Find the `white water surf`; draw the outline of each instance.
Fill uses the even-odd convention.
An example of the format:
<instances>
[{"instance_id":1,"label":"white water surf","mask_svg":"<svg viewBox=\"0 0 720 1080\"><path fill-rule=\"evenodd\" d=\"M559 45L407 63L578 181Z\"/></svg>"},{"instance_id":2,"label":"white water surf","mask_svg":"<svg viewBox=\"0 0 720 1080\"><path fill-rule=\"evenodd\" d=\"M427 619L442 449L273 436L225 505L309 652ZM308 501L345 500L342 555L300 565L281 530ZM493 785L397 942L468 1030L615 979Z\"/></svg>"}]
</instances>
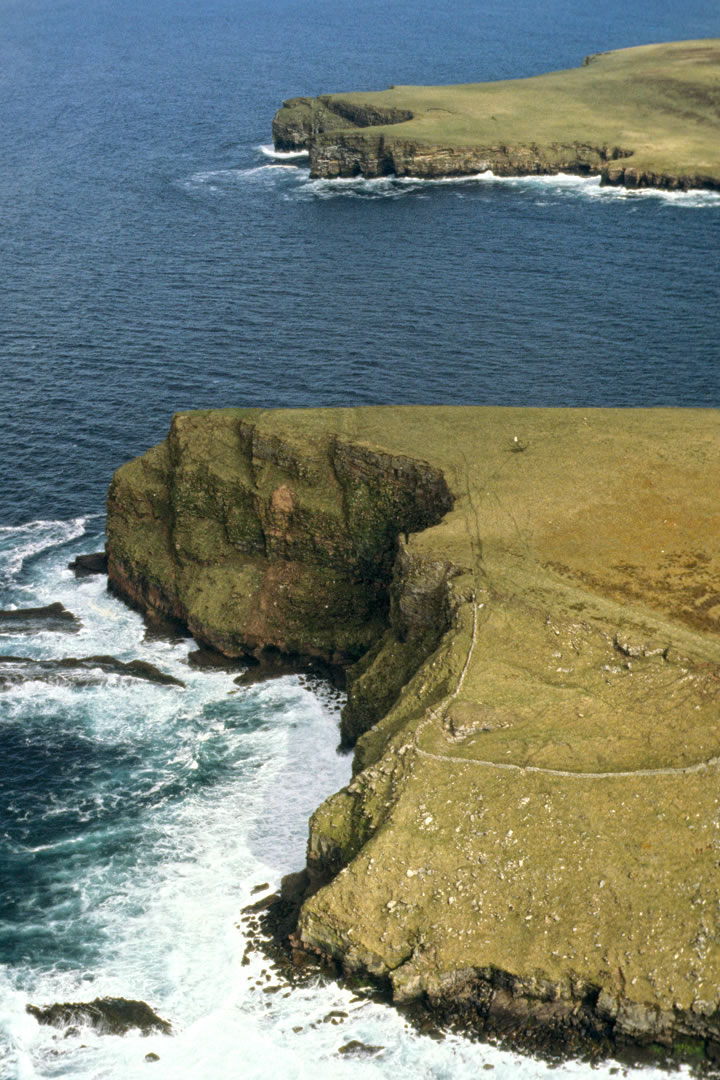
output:
<instances>
[{"instance_id":1,"label":"white water surf","mask_svg":"<svg viewBox=\"0 0 720 1080\"><path fill-rule=\"evenodd\" d=\"M28 867L27 918L14 928L28 942L27 953L0 970L0 1075L8 1080L72 1077L78 1080L132 1080L149 1074L164 1080L227 1080L257 1078L340 1080L440 1078L470 1080L487 1068L500 1080L539 1080L551 1072L567 1077L589 1077L589 1067L575 1061L554 1069L539 1061L451 1035L440 1041L417 1034L392 1007L361 998L329 981L264 993L278 981L262 953L241 962L247 941L240 914L258 883L277 888L281 875L302 866L308 817L316 805L349 778L350 760L336 754L338 707L331 695L318 695L293 676L238 691L230 673L199 671L186 664L191 641L146 640L142 620L105 591L104 577L76 579L65 565L75 553L98 545L85 541L76 522L22 528L3 537L14 587L39 605L58 599L81 619L84 627L75 635L45 633L13 642L5 651L45 656L110 652L122 659L143 658L186 682L186 690L109 676L89 688L33 681L0 694L0 731L22 723L29 742L65 736L82 739L81 764L93 763L92 788L68 784L61 799L40 796L24 841L15 840L8 854ZM100 1035L85 1027L69 1034L39 1025L24 1011L27 1002L88 1001L104 995L143 999L173 1024L174 1036ZM34 860L53 859L51 886L41 908L32 905ZM37 827L65 814L74 827L51 844L32 842ZM338 1051L353 1040L378 1048L368 1055L346 1056ZM41 538L44 546L30 563L19 556ZM610 1077L611 1064L593 1069L595 1078ZM54 946L33 944L45 932ZM642 1076L650 1080L663 1074L644 1070Z\"/></svg>"}]
</instances>

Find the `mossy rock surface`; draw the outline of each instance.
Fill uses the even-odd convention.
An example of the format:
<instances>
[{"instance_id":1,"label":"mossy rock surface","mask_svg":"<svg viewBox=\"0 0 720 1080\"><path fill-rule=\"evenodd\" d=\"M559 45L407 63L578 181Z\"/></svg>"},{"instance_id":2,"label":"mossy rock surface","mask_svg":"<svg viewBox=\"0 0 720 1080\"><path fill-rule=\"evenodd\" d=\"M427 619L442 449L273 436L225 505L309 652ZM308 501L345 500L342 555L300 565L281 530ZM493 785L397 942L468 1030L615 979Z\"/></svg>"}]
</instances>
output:
<instances>
[{"instance_id":1,"label":"mossy rock surface","mask_svg":"<svg viewBox=\"0 0 720 1080\"><path fill-rule=\"evenodd\" d=\"M108 496L110 579L135 602L184 617L198 637L233 656L269 646L349 664L349 702L343 722L348 741L356 740L354 780L313 814L307 868L316 891L299 913L298 940L345 965L391 982L397 1000L427 999L445 1016L473 1016L478 1027L502 1033L524 1021L569 1037L681 1046L718 1045L720 996L720 515L720 413L712 410L580 410L386 407L360 409L180 414L167 443L118 471Z\"/></svg>"}]
</instances>

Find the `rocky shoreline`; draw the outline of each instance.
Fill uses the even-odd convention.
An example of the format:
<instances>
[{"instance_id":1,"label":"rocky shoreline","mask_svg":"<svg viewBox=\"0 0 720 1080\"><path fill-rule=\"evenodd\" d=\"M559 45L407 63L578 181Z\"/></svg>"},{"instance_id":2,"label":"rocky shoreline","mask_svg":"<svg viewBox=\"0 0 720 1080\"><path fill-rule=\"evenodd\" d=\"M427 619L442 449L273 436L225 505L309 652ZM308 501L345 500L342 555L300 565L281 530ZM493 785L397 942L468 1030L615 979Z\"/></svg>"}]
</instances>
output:
<instances>
[{"instance_id":1,"label":"rocky shoreline","mask_svg":"<svg viewBox=\"0 0 720 1080\"><path fill-rule=\"evenodd\" d=\"M689 42L632 49L585 58L582 68L526 80L453 87L394 87L382 92L297 97L285 100L273 119L273 141L277 151L308 151L312 177L325 179L392 176L431 179L474 176L490 171L498 177L568 174L583 176L598 175L603 185L683 191L694 189L720 190L720 163L710 145L717 136L717 111L713 88L704 84L707 63L717 64L720 47L717 42ZM667 119L673 115L685 117L685 132ZM647 86L648 96L637 95L634 83ZM688 70L688 59L697 56L697 66Z\"/></svg>"},{"instance_id":2,"label":"rocky shoreline","mask_svg":"<svg viewBox=\"0 0 720 1080\"><path fill-rule=\"evenodd\" d=\"M579 143L542 149L537 146L514 146L438 147L401 139L391 139L386 136L341 132L335 133L331 141L310 136L291 138L285 125L294 126L285 114L296 107L296 99L285 101L273 124L276 150L308 151L311 177L324 179L397 177L435 180L478 176L489 171L498 177L551 176L561 174L584 177L599 176L602 186L620 186L633 190L652 188L669 191L720 190L720 178L694 171L682 174L639 169L623 163L633 152L616 147L610 148Z\"/></svg>"},{"instance_id":3,"label":"rocky shoreline","mask_svg":"<svg viewBox=\"0 0 720 1080\"><path fill-rule=\"evenodd\" d=\"M720 884L717 709L720 654L713 492L720 419L714 411L379 408L292 411L230 410L177 415L167 441L117 472L108 497L108 561L111 587L147 612L182 619L200 641L232 657L273 653L340 664L347 672L348 693L341 738L355 749L353 780L312 815L305 871L285 879L282 899L295 951L320 956L348 975L371 976L399 1005L418 1003L443 1022L538 1049L607 1055L631 1046L717 1063L720 1058L720 957L716 896Z\"/></svg>"}]
</instances>

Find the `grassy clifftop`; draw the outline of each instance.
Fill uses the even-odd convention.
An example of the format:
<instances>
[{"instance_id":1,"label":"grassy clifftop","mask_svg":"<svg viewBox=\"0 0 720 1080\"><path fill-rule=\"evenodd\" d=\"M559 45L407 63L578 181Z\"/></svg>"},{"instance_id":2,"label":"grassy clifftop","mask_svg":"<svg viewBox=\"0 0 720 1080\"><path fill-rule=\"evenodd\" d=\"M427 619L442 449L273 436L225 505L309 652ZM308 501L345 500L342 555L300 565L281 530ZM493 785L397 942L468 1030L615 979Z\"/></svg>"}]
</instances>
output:
<instances>
[{"instance_id":1,"label":"grassy clifftop","mask_svg":"<svg viewBox=\"0 0 720 1080\"><path fill-rule=\"evenodd\" d=\"M357 741L352 783L318 808L310 823L307 879L316 890L299 912L297 943L385 981L399 1002L424 997L441 1013L489 1031L561 1039L566 1046L631 1042L691 1045L720 1061L720 549L719 545L720 413L710 410L578 410L388 407L296 411L228 410L176 416L168 441L116 473L108 501L109 573L117 588L143 607L183 616L199 637L234 655L271 648L352 661L345 738Z\"/></svg>"},{"instance_id":2,"label":"grassy clifftop","mask_svg":"<svg viewBox=\"0 0 720 1080\"><path fill-rule=\"evenodd\" d=\"M350 93L291 99L276 114L272 132L280 149L309 149L313 174L326 177L388 174L428 176L472 174L489 168L501 175L558 172L600 173L605 182L687 188L720 185L720 38L644 46L590 56L580 68L519 80L449 86L396 86L381 92Z\"/></svg>"}]
</instances>

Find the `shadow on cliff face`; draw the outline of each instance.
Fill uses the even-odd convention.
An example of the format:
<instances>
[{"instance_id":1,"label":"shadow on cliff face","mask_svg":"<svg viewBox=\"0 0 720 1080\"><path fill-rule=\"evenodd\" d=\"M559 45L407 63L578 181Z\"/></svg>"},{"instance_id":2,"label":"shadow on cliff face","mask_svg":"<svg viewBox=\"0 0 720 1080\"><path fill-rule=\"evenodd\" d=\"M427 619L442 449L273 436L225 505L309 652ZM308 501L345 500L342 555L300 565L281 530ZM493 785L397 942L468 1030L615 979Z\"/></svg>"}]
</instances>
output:
<instances>
[{"instance_id":1,"label":"shadow on cliff face","mask_svg":"<svg viewBox=\"0 0 720 1080\"><path fill-rule=\"evenodd\" d=\"M363 104L337 96L324 95L318 98L298 97L285 101L274 117L272 125L273 140L276 149L283 152L309 150L318 135L328 132L385 125L399 124L414 119L411 110L379 105Z\"/></svg>"},{"instance_id":2,"label":"shadow on cliff face","mask_svg":"<svg viewBox=\"0 0 720 1080\"><path fill-rule=\"evenodd\" d=\"M287 419L278 427L275 414L250 409L177 414L166 442L117 471L108 494L108 564L110 588L149 617L177 620L188 628L200 646L249 665L240 685L275 675L297 672L323 675L340 686L347 670L348 702L343 716L342 741L348 747L375 722L435 644L447 625L447 581L453 569L434 558L431 565L411 551L410 536L438 523L454 504L443 471L421 459L396 453L332 432L324 416L296 415L297 431ZM388 664L388 646L395 654Z\"/></svg>"}]
</instances>

